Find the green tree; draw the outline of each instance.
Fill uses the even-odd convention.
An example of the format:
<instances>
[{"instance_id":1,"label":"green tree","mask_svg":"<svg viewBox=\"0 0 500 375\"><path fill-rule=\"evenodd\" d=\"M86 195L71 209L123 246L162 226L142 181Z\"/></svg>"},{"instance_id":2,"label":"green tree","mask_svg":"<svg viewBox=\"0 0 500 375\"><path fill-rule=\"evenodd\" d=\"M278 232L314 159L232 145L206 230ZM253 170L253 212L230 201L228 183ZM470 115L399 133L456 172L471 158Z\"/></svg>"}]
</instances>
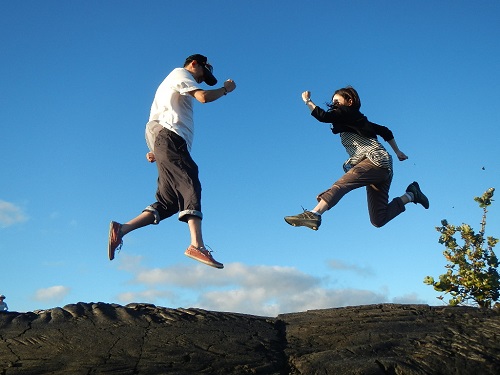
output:
<instances>
[{"instance_id":1,"label":"green tree","mask_svg":"<svg viewBox=\"0 0 500 375\"><path fill-rule=\"evenodd\" d=\"M424 283L433 286L435 290L450 295L449 305L453 306L460 305L474 305L484 308L491 308L494 303L500 299L500 277L498 271L498 259L493 250L499 239L485 236L487 208L491 205L495 188L490 188L480 197L473 198L483 210L480 232L476 233L467 223L457 226L449 224L446 220L442 220L440 227L435 227L440 234L439 243L445 245L446 249L443 253L448 262L446 266L447 272L439 277L439 281L435 281L433 277L428 276L424 279ZM462 243L460 246L455 237L455 233L460 233ZM438 298L443 300L443 294Z\"/></svg>"}]
</instances>

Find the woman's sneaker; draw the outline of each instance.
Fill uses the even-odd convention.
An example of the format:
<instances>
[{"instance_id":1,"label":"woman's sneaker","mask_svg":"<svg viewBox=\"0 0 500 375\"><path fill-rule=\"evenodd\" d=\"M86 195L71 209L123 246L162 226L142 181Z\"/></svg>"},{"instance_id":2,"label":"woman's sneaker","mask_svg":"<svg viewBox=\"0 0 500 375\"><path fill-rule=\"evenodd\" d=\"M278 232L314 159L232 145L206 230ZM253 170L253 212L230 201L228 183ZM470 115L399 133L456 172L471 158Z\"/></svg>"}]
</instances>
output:
<instances>
[{"instance_id":1,"label":"woman's sneaker","mask_svg":"<svg viewBox=\"0 0 500 375\"><path fill-rule=\"evenodd\" d=\"M191 244L185 252L185 255L189 257L212 267L220 269L224 268L223 264L215 260L212 256L210 251L203 247L199 248L192 245Z\"/></svg>"},{"instance_id":2,"label":"woman's sneaker","mask_svg":"<svg viewBox=\"0 0 500 375\"><path fill-rule=\"evenodd\" d=\"M316 214L310 211L304 210L304 212L300 214L293 216L286 216L284 219L287 223L293 226L305 226L313 230L318 230L321 224L321 215Z\"/></svg>"},{"instance_id":3,"label":"woman's sneaker","mask_svg":"<svg viewBox=\"0 0 500 375\"><path fill-rule=\"evenodd\" d=\"M429 201L428 199L420 189L419 185L417 182L413 182L407 187L406 191L407 193L411 193L413 196L413 203L417 204L421 204L425 209L429 209Z\"/></svg>"}]
</instances>

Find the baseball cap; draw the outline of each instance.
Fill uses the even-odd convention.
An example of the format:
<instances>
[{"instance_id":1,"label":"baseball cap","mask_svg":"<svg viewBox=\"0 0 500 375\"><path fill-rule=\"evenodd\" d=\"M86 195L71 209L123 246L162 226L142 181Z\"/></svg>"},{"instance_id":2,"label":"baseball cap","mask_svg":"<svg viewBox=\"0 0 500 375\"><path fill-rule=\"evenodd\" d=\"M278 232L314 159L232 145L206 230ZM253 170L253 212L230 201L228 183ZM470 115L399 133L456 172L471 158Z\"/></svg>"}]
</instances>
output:
<instances>
[{"instance_id":1,"label":"baseball cap","mask_svg":"<svg viewBox=\"0 0 500 375\"><path fill-rule=\"evenodd\" d=\"M203 66L204 72L203 78L205 83L210 86L215 86L213 85L217 84L217 79L214 77L213 72L213 68L209 62L208 64L207 57L200 54L195 54L186 58L184 65L185 66L191 62L192 61L196 61L201 65Z\"/></svg>"}]
</instances>

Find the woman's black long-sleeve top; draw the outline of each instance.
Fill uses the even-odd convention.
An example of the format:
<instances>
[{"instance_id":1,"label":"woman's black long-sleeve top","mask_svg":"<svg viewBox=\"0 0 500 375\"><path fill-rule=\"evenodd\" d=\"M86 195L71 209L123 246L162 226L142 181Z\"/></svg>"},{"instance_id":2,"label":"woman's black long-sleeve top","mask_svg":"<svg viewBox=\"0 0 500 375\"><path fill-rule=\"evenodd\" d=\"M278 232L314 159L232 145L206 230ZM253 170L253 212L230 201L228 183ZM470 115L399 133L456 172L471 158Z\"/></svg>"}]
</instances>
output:
<instances>
[{"instance_id":1,"label":"woman's black long-sleeve top","mask_svg":"<svg viewBox=\"0 0 500 375\"><path fill-rule=\"evenodd\" d=\"M355 133L368 138L375 138L379 134L386 142L394 139L392 131L387 127L370 122L360 111L349 106L339 106L330 111L325 111L317 105L311 113L311 115L321 122L326 123L332 123L332 128L331 129L334 134L338 134L344 132L348 132Z\"/></svg>"}]
</instances>

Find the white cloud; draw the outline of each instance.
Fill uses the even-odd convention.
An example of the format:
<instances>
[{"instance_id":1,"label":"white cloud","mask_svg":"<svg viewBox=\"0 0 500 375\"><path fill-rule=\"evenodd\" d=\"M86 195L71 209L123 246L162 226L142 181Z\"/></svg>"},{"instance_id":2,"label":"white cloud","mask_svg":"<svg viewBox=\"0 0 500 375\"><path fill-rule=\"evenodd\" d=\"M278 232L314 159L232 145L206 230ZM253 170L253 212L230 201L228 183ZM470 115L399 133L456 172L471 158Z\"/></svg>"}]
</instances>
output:
<instances>
[{"instance_id":1,"label":"white cloud","mask_svg":"<svg viewBox=\"0 0 500 375\"><path fill-rule=\"evenodd\" d=\"M209 286L221 286L240 285L244 287L254 287L261 284L271 291L291 292L300 289L304 289L318 283L319 279L313 277L302 273L295 269L290 267L270 266L248 266L238 263L233 263L225 267L223 271L219 271L201 264L185 266L176 266L163 268L147 269L142 269L138 271L135 278L135 282L142 284L157 285L166 284L189 288L203 288Z\"/></svg>"},{"instance_id":2,"label":"white cloud","mask_svg":"<svg viewBox=\"0 0 500 375\"><path fill-rule=\"evenodd\" d=\"M59 302L63 300L70 291L70 288L63 286L53 286L51 287L39 289L36 291L34 296L35 300L45 302Z\"/></svg>"},{"instance_id":3,"label":"white cloud","mask_svg":"<svg viewBox=\"0 0 500 375\"><path fill-rule=\"evenodd\" d=\"M388 300L385 295L363 290L337 289L339 290L317 287L301 291L292 294L280 293L268 293L266 289L261 287L256 289L244 289L225 291L214 291L203 294L199 301L200 307L210 310L240 312L257 315L270 316L274 317L281 313L297 312L317 309L378 303Z\"/></svg>"},{"instance_id":4,"label":"white cloud","mask_svg":"<svg viewBox=\"0 0 500 375\"><path fill-rule=\"evenodd\" d=\"M132 284L145 288L140 292L122 293L119 297L120 301L164 304L166 298L169 305L183 305L189 307L197 307L209 310L238 312L263 316L275 316L281 313L305 311L306 310L388 302L388 297L385 291L375 292L369 290L337 289L331 286L329 277L312 276L292 267L270 266L252 266L239 263L227 264L223 270L217 270L200 264L185 266L176 265L164 268L148 269L140 265L140 258L127 261L123 269L133 274Z\"/></svg>"},{"instance_id":5,"label":"white cloud","mask_svg":"<svg viewBox=\"0 0 500 375\"><path fill-rule=\"evenodd\" d=\"M24 213L21 208L18 207L11 203L1 200L0 201L0 227L7 227L27 220L27 216Z\"/></svg>"}]
</instances>

